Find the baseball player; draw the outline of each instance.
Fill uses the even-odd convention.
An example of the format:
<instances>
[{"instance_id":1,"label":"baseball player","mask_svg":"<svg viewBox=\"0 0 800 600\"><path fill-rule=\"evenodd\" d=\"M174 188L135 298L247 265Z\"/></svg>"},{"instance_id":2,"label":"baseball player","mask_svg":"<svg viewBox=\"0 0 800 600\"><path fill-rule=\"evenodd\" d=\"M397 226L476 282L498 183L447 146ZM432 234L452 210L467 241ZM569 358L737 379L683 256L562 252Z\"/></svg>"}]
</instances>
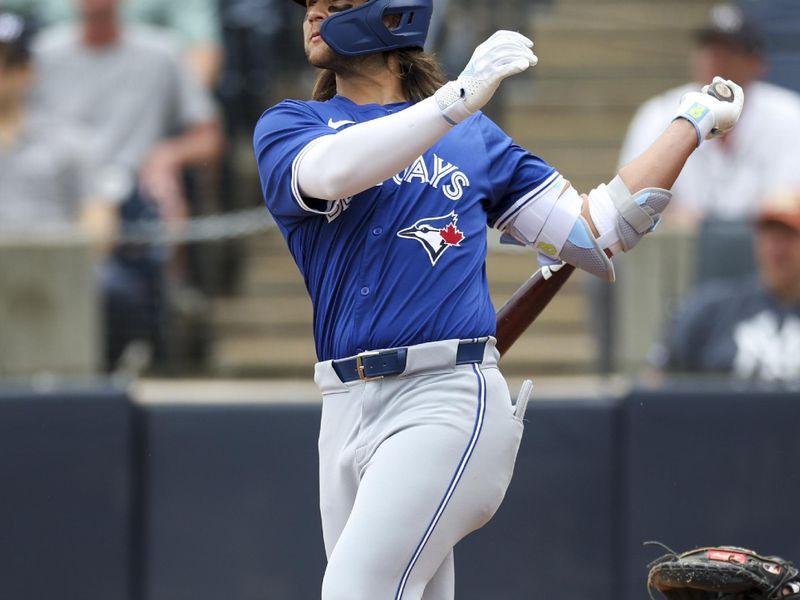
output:
<instances>
[{"instance_id":1,"label":"baseball player","mask_svg":"<svg viewBox=\"0 0 800 600\"><path fill-rule=\"evenodd\" d=\"M265 200L302 274L314 306L314 332L318 359L314 376L324 398L319 441L321 514L328 565L322 585L323 600L441 600L454 598L453 547L459 540L488 521L499 506L510 480L523 428L525 393L514 406L497 364L494 309L488 291L485 267L487 224L501 230L507 239L532 247L545 262L565 261L605 279L613 280L612 255L631 248L655 226L671 195L668 191L688 156L704 139L733 127L742 106L741 89L732 82L714 81L722 100L703 92L688 94L663 136L614 178L581 197L552 166L520 147L480 111L504 79L537 64L530 40L519 33L500 31L478 46L460 77L448 83L432 57L422 51L434 0L293 0L306 7L303 32L308 62L321 69L312 101L286 100L266 111L255 128L254 145Z\"/></svg>"}]
</instances>

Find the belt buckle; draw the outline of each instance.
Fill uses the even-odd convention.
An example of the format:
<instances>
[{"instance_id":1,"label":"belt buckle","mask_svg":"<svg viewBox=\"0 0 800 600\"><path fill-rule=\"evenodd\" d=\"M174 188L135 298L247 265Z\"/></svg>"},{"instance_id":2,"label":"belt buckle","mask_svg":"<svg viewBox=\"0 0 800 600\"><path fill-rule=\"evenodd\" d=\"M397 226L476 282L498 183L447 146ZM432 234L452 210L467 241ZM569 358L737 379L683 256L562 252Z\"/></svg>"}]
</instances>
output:
<instances>
[{"instance_id":1,"label":"belt buckle","mask_svg":"<svg viewBox=\"0 0 800 600\"><path fill-rule=\"evenodd\" d=\"M358 354L355 358L356 362L356 368L359 379L364 382L380 380L384 378L384 376L367 376L365 372L365 368L363 362L363 358L369 356L374 356L382 354L378 351L369 351Z\"/></svg>"}]
</instances>

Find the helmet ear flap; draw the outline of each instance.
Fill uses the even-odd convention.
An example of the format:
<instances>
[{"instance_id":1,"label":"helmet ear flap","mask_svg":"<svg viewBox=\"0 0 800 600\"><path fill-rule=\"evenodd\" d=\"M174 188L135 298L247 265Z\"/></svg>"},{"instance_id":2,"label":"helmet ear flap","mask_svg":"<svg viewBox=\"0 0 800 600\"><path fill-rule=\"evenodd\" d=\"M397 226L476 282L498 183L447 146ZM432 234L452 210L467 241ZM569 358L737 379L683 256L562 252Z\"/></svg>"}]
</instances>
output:
<instances>
[{"instance_id":1,"label":"helmet ear flap","mask_svg":"<svg viewBox=\"0 0 800 600\"><path fill-rule=\"evenodd\" d=\"M328 16L322 24L320 33L324 41L337 53L348 56L355 56L381 52L402 48L423 48L427 35L433 11L433 0L369 0L360 6ZM384 21L388 17L389 25Z\"/></svg>"}]
</instances>

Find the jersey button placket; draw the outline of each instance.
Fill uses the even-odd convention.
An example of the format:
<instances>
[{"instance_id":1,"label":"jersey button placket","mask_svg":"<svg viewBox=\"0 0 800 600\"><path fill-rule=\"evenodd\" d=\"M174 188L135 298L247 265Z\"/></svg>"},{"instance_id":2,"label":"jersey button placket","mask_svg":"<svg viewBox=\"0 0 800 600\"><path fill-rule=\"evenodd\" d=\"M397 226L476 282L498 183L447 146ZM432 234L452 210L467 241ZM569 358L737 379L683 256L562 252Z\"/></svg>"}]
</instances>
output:
<instances>
[{"instance_id":1,"label":"jersey button placket","mask_svg":"<svg viewBox=\"0 0 800 600\"><path fill-rule=\"evenodd\" d=\"M370 328L372 305L372 297L374 290L368 285L363 285L355 289L356 298L355 317L356 317L355 328L357 340L364 341L368 340L370 336Z\"/></svg>"},{"instance_id":2,"label":"jersey button placket","mask_svg":"<svg viewBox=\"0 0 800 600\"><path fill-rule=\"evenodd\" d=\"M385 242L383 237L384 231L381 216L382 207L379 203L373 216L377 222L370 223L369 233L364 239L364 252L358 267L361 285L357 290L358 298L356 312L358 318L356 327L357 339L362 340L369 339L371 334L370 327L372 310L376 299L375 295L376 291L372 279L375 275L371 268L371 258Z\"/></svg>"}]
</instances>

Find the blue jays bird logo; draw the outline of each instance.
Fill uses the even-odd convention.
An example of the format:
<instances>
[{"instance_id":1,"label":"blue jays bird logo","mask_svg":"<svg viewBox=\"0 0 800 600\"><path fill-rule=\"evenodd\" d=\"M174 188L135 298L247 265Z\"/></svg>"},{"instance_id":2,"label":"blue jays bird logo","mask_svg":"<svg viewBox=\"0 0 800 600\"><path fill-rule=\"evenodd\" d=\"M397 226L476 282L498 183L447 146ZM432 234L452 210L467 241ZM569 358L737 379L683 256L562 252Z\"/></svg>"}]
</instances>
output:
<instances>
[{"instance_id":1,"label":"blue jays bird logo","mask_svg":"<svg viewBox=\"0 0 800 600\"><path fill-rule=\"evenodd\" d=\"M458 247L465 238L464 234L457 227L458 216L454 211L444 216L421 219L412 226L397 232L398 237L415 240L419 242L428 254L431 262L434 266L446 250L451 247Z\"/></svg>"}]
</instances>

